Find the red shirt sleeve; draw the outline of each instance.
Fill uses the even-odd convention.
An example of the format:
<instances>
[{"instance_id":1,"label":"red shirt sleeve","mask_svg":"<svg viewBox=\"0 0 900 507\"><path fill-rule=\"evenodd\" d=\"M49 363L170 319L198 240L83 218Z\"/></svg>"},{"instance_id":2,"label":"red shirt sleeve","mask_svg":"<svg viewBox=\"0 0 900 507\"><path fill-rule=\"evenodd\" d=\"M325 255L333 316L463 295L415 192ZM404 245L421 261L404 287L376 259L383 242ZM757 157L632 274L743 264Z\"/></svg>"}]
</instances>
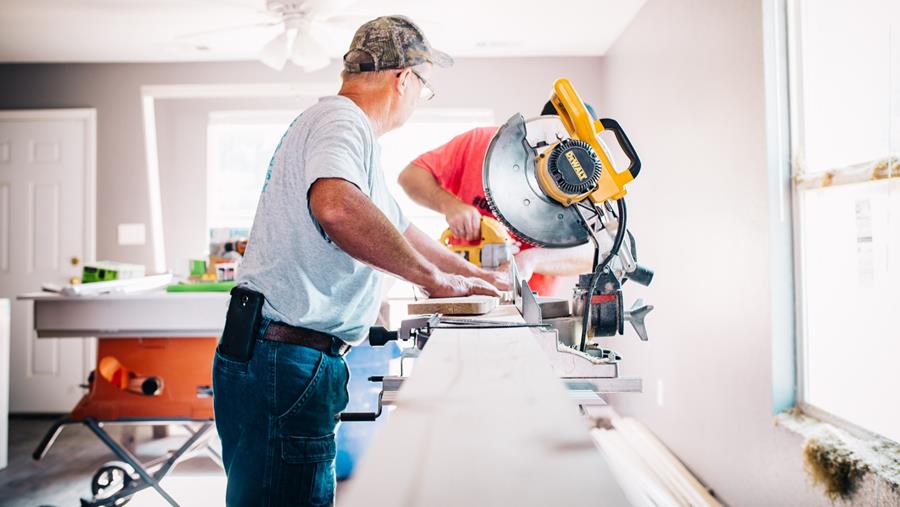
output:
<instances>
[{"instance_id":1,"label":"red shirt sleeve","mask_svg":"<svg viewBox=\"0 0 900 507\"><path fill-rule=\"evenodd\" d=\"M466 166L473 151L477 146L482 135L483 128L475 128L458 135L445 144L418 157L411 163L429 171L437 180L442 188L453 194L458 196L460 191ZM488 129L496 129L494 126ZM480 157L483 161L483 153Z\"/></svg>"}]
</instances>

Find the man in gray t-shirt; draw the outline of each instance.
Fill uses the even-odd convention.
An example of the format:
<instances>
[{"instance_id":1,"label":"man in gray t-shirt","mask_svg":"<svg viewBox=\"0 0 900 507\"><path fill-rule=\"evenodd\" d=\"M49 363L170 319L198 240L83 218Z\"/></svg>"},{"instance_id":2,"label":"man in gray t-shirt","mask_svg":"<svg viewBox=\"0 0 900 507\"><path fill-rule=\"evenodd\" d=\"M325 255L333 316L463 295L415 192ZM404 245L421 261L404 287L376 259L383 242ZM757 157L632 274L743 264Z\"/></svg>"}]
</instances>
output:
<instances>
[{"instance_id":1,"label":"man in gray t-shirt","mask_svg":"<svg viewBox=\"0 0 900 507\"><path fill-rule=\"evenodd\" d=\"M348 372L342 356L349 346L362 341L377 315L384 271L418 284L435 298L479 294L499 295L495 284L505 288L504 275L484 271L453 254L408 222L384 183L377 137L404 124L419 101L434 96L427 80L433 65L448 66L453 63L448 55L432 49L418 27L402 16L381 17L364 24L356 33L344 61L343 84L338 96L326 97L302 113L286 131L271 161L237 284L263 295L262 321L256 334L244 337L253 349L248 359L217 350L213 371L215 413L228 482L225 502L229 505L328 505L334 501L334 432L338 415L346 407Z\"/></svg>"}]
</instances>

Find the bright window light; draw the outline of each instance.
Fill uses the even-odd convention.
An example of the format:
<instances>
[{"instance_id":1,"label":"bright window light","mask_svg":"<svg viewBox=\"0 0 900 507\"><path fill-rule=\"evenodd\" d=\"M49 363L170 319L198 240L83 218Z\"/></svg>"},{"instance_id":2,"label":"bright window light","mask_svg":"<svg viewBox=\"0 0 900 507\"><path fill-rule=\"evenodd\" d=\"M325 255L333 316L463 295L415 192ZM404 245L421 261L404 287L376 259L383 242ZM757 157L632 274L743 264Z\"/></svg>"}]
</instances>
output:
<instances>
[{"instance_id":1,"label":"bright window light","mask_svg":"<svg viewBox=\"0 0 900 507\"><path fill-rule=\"evenodd\" d=\"M793 150L800 323L800 403L900 442L900 403L896 403L900 372L895 363L900 354L900 331L896 313L900 307L900 165L896 162L900 147L900 7L895 0L835 1L797 0L791 21L792 59L792 128Z\"/></svg>"},{"instance_id":2,"label":"bright window light","mask_svg":"<svg viewBox=\"0 0 900 507\"><path fill-rule=\"evenodd\" d=\"M210 114L208 129L207 214L208 227L210 231L220 229L249 230L253 220L269 162L284 132L299 112L275 110L271 111L250 111L216 112Z\"/></svg>"}]
</instances>

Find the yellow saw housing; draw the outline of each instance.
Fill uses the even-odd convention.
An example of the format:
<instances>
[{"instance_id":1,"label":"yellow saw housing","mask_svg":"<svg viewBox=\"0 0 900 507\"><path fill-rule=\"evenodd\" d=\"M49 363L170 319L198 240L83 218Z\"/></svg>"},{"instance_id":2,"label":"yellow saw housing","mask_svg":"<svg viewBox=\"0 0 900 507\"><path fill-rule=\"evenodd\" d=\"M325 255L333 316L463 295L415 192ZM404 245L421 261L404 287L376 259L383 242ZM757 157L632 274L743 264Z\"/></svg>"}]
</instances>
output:
<instances>
[{"instance_id":1,"label":"yellow saw housing","mask_svg":"<svg viewBox=\"0 0 900 507\"><path fill-rule=\"evenodd\" d=\"M640 169L640 161L623 130L615 120L605 119L593 120L580 97L568 79L562 78L555 81L550 99L571 139L566 139L550 145L538 153L535 168L537 179L542 189L549 197L566 207L589 198L596 203L620 199L626 195L625 185L636 177ZM598 136L606 130L612 131L630 162L629 168L617 173Z\"/></svg>"}]
</instances>

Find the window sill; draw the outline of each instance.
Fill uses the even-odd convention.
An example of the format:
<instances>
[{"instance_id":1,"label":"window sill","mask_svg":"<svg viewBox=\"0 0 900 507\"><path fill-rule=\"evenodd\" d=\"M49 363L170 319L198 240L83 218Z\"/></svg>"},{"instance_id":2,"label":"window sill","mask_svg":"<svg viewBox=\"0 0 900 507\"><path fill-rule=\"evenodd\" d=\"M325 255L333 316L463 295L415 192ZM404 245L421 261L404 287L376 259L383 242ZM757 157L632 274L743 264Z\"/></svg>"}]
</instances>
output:
<instances>
[{"instance_id":1,"label":"window sill","mask_svg":"<svg viewBox=\"0 0 900 507\"><path fill-rule=\"evenodd\" d=\"M833 500L851 500L855 503L886 505L900 505L900 444L879 436L851 431L825 421L807 413L815 411L814 406L805 411L796 407L775 417L775 424L803 437L804 441L803 450L805 466L814 483L823 486L827 495Z\"/></svg>"}]
</instances>

